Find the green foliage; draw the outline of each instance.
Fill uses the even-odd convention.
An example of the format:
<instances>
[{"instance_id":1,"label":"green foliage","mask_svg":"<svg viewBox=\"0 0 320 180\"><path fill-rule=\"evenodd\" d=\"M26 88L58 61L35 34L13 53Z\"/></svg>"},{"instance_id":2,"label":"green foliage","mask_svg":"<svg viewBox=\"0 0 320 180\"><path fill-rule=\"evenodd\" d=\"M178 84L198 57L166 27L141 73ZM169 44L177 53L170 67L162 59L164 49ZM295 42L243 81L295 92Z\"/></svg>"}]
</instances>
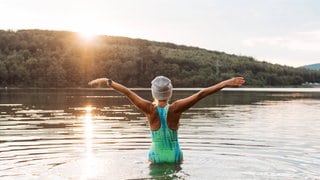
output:
<instances>
[{"instance_id":1,"label":"green foliage","mask_svg":"<svg viewBox=\"0 0 320 180\"><path fill-rule=\"evenodd\" d=\"M98 77L108 77L132 87L149 87L152 79L158 75L164 75L171 78L175 87L204 87L234 76L241 76L245 77L247 86L256 86L260 87L269 86L287 86L300 85L305 82L315 82L320 79L320 71L276 65L264 62L260 62L250 57L231 55L221 52L211 51L199 48L176 45L171 43L163 43L138 39L133 39L121 37L100 36L88 43L80 38L77 33L62 31L28 30L10 31L0 31L0 84L4 86L27 87L86 87L88 81Z\"/></svg>"}]
</instances>

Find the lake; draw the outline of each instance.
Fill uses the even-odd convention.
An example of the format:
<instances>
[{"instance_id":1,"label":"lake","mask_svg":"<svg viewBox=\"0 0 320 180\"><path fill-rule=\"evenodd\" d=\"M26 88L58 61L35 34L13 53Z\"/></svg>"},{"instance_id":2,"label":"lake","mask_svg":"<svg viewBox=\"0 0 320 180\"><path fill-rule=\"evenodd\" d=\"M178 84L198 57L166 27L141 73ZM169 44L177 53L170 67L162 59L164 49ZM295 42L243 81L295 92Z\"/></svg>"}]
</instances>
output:
<instances>
[{"instance_id":1,"label":"lake","mask_svg":"<svg viewBox=\"0 0 320 180\"><path fill-rule=\"evenodd\" d=\"M222 91L203 99L192 108L185 112L180 121L179 138L181 148L184 154L184 162L180 164L156 164L150 165L146 159L151 142L147 121L143 114L130 104L128 100L116 92L104 89L1 89L0 104L0 179L316 179L320 178L320 88L300 89L257 89L235 88ZM194 93L198 89L175 89L173 100L185 97ZM150 91L136 89L137 93L145 98L151 99Z\"/></svg>"}]
</instances>

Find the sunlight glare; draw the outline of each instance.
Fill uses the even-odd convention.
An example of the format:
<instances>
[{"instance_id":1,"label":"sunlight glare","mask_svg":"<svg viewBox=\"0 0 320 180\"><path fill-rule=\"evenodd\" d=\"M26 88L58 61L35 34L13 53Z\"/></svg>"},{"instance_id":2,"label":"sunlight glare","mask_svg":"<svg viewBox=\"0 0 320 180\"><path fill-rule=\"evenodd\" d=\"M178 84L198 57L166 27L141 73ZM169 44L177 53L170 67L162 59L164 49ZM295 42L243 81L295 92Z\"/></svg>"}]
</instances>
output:
<instances>
[{"instance_id":1,"label":"sunlight glare","mask_svg":"<svg viewBox=\"0 0 320 180\"><path fill-rule=\"evenodd\" d=\"M88 42L91 41L93 41L98 35L98 34L92 31L88 30L89 31L83 30L85 31L79 31L78 33L81 39L82 39Z\"/></svg>"},{"instance_id":2,"label":"sunlight glare","mask_svg":"<svg viewBox=\"0 0 320 180\"><path fill-rule=\"evenodd\" d=\"M72 29L77 32L80 38L86 41L92 41L101 34L101 30L100 23L93 17L88 17L84 16L86 17L81 17L78 22L74 22L76 23Z\"/></svg>"},{"instance_id":3,"label":"sunlight glare","mask_svg":"<svg viewBox=\"0 0 320 180\"><path fill-rule=\"evenodd\" d=\"M86 115L90 113L92 113L90 112L94 109L90 106L86 106L85 109L86 111Z\"/></svg>"},{"instance_id":4,"label":"sunlight glare","mask_svg":"<svg viewBox=\"0 0 320 180\"><path fill-rule=\"evenodd\" d=\"M87 152L91 152L92 145L93 129L92 120L92 116L91 111L92 113L92 108L91 106L87 106L86 108L85 106L86 113L84 118L85 124L84 123L85 131L85 140L86 144Z\"/></svg>"},{"instance_id":5,"label":"sunlight glare","mask_svg":"<svg viewBox=\"0 0 320 180\"><path fill-rule=\"evenodd\" d=\"M84 123L84 127L85 143L86 147L85 162L83 165L83 171L82 169L83 175L84 176L80 179L86 179L94 176L96 173L93 167L94 163L94 156L92 150L93 129L92 116L92 110L96 108L94 108L90 106L87 106L84 108L86 113L84 117L83 116Z\"/></svg>"}]
</instances>

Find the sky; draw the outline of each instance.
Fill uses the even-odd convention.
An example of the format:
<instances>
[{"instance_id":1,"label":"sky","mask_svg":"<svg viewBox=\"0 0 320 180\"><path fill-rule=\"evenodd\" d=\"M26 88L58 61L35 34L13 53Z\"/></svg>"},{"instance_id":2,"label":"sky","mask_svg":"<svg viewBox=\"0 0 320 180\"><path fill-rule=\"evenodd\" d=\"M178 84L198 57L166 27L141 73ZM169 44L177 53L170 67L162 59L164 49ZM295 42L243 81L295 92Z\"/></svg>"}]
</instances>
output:
<instances>
[{"instance_id":1,"label":"sky","mask_svg":"<svg viewBox=\"0 0 320 180\"><path fill-rule=\"evenodd\" d=\"M193 46L238 55L249 56L261 61L296 67L309 64L320 63L320 0L314 0L0 0L0 29L5 30L34 29L59 30L75 31L87 35L97 34L101 35L122 36L164 42L169 42L181 45Z\"/></svg>"}]
</instances>

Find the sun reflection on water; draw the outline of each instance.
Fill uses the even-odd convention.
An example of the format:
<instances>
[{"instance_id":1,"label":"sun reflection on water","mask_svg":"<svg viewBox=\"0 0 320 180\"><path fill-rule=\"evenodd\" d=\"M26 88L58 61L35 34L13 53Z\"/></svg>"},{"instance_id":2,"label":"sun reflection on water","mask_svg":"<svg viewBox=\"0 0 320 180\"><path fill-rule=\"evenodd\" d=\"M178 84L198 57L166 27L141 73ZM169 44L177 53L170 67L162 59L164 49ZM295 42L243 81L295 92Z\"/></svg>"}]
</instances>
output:
<instances>
[{"instance_id":1,"label":"sun reflection on water","mask_svg":"<svg viewBox=\"0 0 320 180\"><path fill-rule=\"evenodd\" d=\"M86 113L84 117L85 125L84 123L85 131L85 138L86 150L87 154L93 155L92 154L92 144L93 132L92 115L92 107L90 106L85 107Z\"/></svg>"},{"instance_id":2,"label":"sun reflection on water","mask_svg":"<svg viewBox=\"0 0 320 180\"><path fill-rule=\"evenodd\" d=\"M82 174L82 178L80 179L85 179L93 177L96 173L94 167L94 156L92 148L94 148L92 146L93 142L92 142L94 130L92 119L92 111L94 108L90 106L86 106L85 109L86 114L85 115L83 118L84 124L85 145L86 148L84 164L81 166L83 167Z\"/></svg>"}]
</instances>

